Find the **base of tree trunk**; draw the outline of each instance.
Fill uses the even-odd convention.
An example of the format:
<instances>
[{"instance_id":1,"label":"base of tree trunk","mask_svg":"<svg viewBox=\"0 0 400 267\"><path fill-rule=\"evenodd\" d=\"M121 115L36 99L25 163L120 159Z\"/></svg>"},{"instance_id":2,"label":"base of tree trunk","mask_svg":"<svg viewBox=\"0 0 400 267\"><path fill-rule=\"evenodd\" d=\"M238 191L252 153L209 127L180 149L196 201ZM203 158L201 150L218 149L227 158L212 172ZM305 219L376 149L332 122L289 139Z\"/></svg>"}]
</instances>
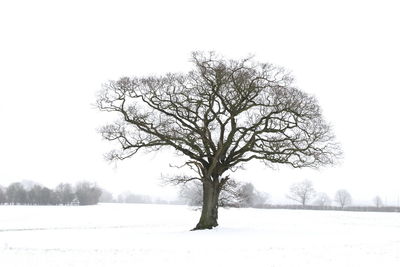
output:
<instances>
[{"instance_id":1,"label":"base of tree trunk","mask_svg":"<svg viewBox=\"0 0 400 267\"><path fill-rule=\"evenodd\" d=\"M218 221L217 223L218 217L218 208L216 205L211 207L206 205L203 206L202 214L198 223L194 229L191 230L200 230L211 229L218 226Z\"/></svg>"},{"instance_id":2,"label":"base of tree trunk","mask_svg":"<svg viewBox=\"0 0 400 267\"><path fill-rule=\"evenodd\" d=\"M197 226L190 231L202 230L211 229L218 226L218 224L215 220L214 222L206 223L200 222L196 225Z\"/></svg>"}]
</instances>

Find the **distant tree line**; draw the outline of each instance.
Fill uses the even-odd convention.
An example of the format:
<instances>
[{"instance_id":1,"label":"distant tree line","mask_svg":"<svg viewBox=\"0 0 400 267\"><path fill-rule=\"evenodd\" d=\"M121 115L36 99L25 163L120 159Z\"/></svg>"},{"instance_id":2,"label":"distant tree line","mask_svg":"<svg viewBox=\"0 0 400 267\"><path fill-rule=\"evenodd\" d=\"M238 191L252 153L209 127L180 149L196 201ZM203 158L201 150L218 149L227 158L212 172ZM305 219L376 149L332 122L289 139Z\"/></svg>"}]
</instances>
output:
<instances>
[{"instance_id":1,"label":"distant tree line","mask_svg":"<svg viewBox=\"0 0 400 267\"><path fill-rule=\"evenodd\" d=\"M279 204L273 205L269 203L269 194L257 191L252 183L238 183L231 179L223 189L220 195L218 205L221 207L247 207L273 209L298 209L321 210L365 211L400 212L400 207L390 206L385 206L380 196L376 196L371 200L373 205L367 206L356 206L352 205L352 196L347 190L343 189L337 190L334 196L333 201L325 192L316 192L311 181L307 180L298 183L292 184L286 197L299 204ZM203 199L201 183L193 182L181 185L181 189L179 193L180 199L186 204L193 206L201 206Z\"/></svg>"},{"instance_id":2,"label":"distant tree line","mask_svg":"<svg viewBox=\"0 0 400 267\"><path fill-rule=\"evenodd\" d=\"M100 188L95 184L87 182L82 182L78 183L74 186L68 183L61 183L53 189L48 188L35 183L29 184L16 182L11 184L7 187L0 186L0 205L93 205L100 202L105 203L132 203L155 204L186 204L192 206L201 206L203 201L202 188L202 184L194 182L181 185L178 199L173 201L169 201L157 198L153 198L147 195L128 192L121 193L115 198L112 193ZM257 191L252 183L238 183L231 179L225 186L220 194L218 205L221 207L247 207L273 209L298 209L321 210L367 211L400 212L400 207L392 206L385 206L380 196L376 196L371 200L372 205L368 206L356 206L352 205L352 199L351 195L347 190L341 189L335 193L333 200L324 192L316 192L312 183L308 180L293 184L290 188L287 198L297 203L286 205L279 204L273 205L269 203L270 198L267 193Z\"/></svg>"},{"instance_id":3,"label":"distant tree line","mask_svg":"<svg viewBox=\"0 0 400 267\"><path fill-rule=\"evenodd\" d=\"M155 199L148 195L133 193L128 191L120 194L115 198L111 193L104 190L103 191L99 201L105 203L130 203L153 204L186 204L192 206L202 206L203 197L202 184L200 183L194 182L189 184L184 184L181 186L178 199L174 201L168 201L157 198ZM225 184L225 185L221 193L220 193L218 205L221 207L255 207L263 205L267 203L269 199L269 195L265 193L257 191L252 183L238 183L232 180Z\"/></svg>"},{"instance_id":4,"label":"distant tree line","mask_svg":"<svg viewBox=\"0 0 400 267\"><path fill-rule=\"evenodd\" d=\"M256 208L271 209L292 209L301 210L299 209L308 210L325 210L346 211L371 212L400 212L400 208L395 206L385 206L378 208L374 206L350 206L343 208L342 208L338 206L326 206L308 205L304 206L300 205L275 204L273 205L267 204L265 205L259 206Z\"/></svg>"},{"instance_id":5,"label":"distant tree line","mask_svg":"<svg viewBox=\"0 0 400 267\"><path fill-rule=\"evenodd\" d=\"M154 198L148 195L142 194L133 193L129 191L120 194L116 197L113 196L113 194L105 190L103 190L99 200L99 202L104 203L126 203L147 204L184 204L184 203L181 199L169 201L159 198Z\"/></svg>"},{"instance_id":6,"label":"distant tree line","mask_svg":"<svg viewBox=\"0 0 400 267\"><path fill-rule=\"evenodd\" d=\"M347 190L343 189L337 190L334 196L334 201L337 205L332 205L332 201L327 194L322 192L318 193L317 194L310 180L304 180L304 181L291 185L287 198L300 204L296 205L264 205L263 208L276 208L299 209L326 210L335 210L358 211L375 211L396 212L400 211L400 207L390 206L384 206L380 196L375 196L372 200L373 206L352 206L352 196Z\"/></svg>"},{"instance_id":7,"label":"distant tree line","mask_svg":"<svg viewBox=\"0 0 400 267\"><path fill-rule=\"evenodd\" d=\"M102 193L102 190L95 184L87 182L82 182L78 183L74 186L68 183L60 183L54 190L37 184L27 186L19 182L10 184L7 188L0 187L0 204L17 205L92 205L97 204Z\"/></svg>"}]
</instances>

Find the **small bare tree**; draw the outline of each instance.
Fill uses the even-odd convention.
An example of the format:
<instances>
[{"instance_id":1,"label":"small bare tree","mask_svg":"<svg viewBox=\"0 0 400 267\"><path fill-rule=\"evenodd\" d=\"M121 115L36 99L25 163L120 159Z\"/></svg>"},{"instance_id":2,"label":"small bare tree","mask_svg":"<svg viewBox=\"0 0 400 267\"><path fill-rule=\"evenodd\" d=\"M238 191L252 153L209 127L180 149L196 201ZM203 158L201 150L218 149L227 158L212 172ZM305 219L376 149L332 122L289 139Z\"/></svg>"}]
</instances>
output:
<instances>
[{"instance_id":1,"label":"small bare tree","mask_svg":"<svg viewBox=\"0 0 400 267\"><path fill-rule=\"evenodd\" d=\"M327 207L331 205L331 200L329 196L325 193L321 192L322 193L318 193L314 202L315 205L322 208Z\"/></svg>"},{"instance_id":2,"label":"small bare tree","mask_svg":"<svg viewBox=\"0 0 400 267\"><path fill-rule=\"evenodd\" d=\"M192 182L194 183L184 184L182 185L180 190L179 193L180 198L184 200L188 205L193 206L200 206L202 205L203 195L202 186L200 182Z\"/></svg>"},{"instance_id":3,"label":"small bare tree","mask_svg":"<svg viewBox=\"0 0 400 267\"><path fill-rule=\"evenodd\" d=\"M252 160L260 160L267 164L286 164L296 168L310 167L317 168L321 166L333 164L340 151L330 127L324 120L318 102L314 97L299 90L292 85L293 77L282 68L266 63L255 62L250 57L239 60L227 60L213 53L194 52L191 57L195 68L186 74L169 74L162 76L124 78L106 83L97 100L98 108L102 111L113 112L119 115L119 120L102 128L100 132L106 140L118 142L120 148L109 153L108 160L123 160L131 157L140 150L154 151L166 147L171 147L179 154L185 157L185 165L195 171L195 175L189 175L183 183L197 179L202 185L203 195L201 218L194 229L209 229L218 225L218 202L220 193L229 179L229 174L243 164Z\"/></svg>"},{"instance_id":4,"label":"small bare tree","mask_svg":"<svg viewBox=\"0 0 400 267\"><path fill-rule=\"evenodd\" d=\"M236 195L237 202L239 207L256 207L262 205L263 205L267 202L269 197L268 194L257 191L252 183L243 183L238 189Z\"/></svg>"},{"instance_id":5,"label":"small bare tree","mask_svg":"<svg viewBox=\"0 0 400 267\"><path fill-rule=\"evenodd\" d=\"M379 209L379 208L383 207L383 202L380 196L378 195L374 197L373 200L374 206Z\"/></svg>"},{"instance_id":6,"label":"small bare tree","mask_svg":"<svg viewBox=\"0 0 400 267\"><path fill-rule=\"evenodd\" d=\"M309 201L314 197L315 193L315 191L313 187L312 182L308 180L301 181L303 182L293 184L290 188L290 191L286 198L288 198L299 203L304 207L305 207L308 202Z\"/></svg>"},{"instance_id":7,"label":"small bare tree","mask_svg":"<svg viewBox=\"0 0 400 267\"><path fill-rule=\"evenodd\" d=\"M351 205L352 201L352 198L350 194L347 190L341 189L336 192L334 200L337 202L342 209L346 206Z\"/></svg>"}]
</instances>

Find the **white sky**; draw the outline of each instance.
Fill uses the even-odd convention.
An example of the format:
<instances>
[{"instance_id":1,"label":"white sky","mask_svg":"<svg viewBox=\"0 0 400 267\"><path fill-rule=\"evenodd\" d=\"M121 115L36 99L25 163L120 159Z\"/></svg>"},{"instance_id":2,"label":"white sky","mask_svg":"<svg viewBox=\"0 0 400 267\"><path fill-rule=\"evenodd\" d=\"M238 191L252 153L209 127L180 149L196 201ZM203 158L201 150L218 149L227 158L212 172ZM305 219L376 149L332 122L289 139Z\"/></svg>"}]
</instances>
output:
<instances>
[{"instance_id":1,"label":"white sky","mask_svg":"<svg viewBox=\"0 0 400 267\"><path fill-rule=\"evenodd\" d=\"M388 204L397 204L400 193L400 179L398 170L400 145L398 140L399 106L400 19L397 1L317 1L83 1L31 1L5 0L0 3L0 185L6 185L14 181L33 180L52 187L61 182L75 183L80 180L91 180L114 192L129 190L138 193L173 197L174 188L158 187L160 175L178 173L167 165L175 161L170 153L139 155L115 166L106 162L102 155L114 146L102 140L96 129L111 119L91 106L103 82L121 77L190 70L188 59L192 50L214 50L228 57L239 58L253 53L257 60L278 64L292 71L298 87L316 96L343 147L345 158L340 166L317 171L282 168L270 170L257 163L249 164L246 171L236 173L238 179L252 181L258 190L270 193L274 200L284 200L290 184L307 178L312 180L317 190L333 195L337 189L345 188L352 194L355 201L367 203L378 193Z\"/></svg>"}]
</instances>

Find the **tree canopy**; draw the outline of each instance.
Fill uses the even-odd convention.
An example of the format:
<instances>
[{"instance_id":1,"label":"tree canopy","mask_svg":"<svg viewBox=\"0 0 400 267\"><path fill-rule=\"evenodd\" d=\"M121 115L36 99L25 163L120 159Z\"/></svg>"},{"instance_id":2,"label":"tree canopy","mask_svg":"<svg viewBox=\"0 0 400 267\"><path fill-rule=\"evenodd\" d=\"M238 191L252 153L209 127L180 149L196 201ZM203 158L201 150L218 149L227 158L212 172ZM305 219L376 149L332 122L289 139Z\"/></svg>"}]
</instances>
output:
<instances>
[{"instance_id":1,"label":"tree canopy","mask_svg":"<svg viewBox=\"0 0 400 267\"><path fill-rule=\"evenodd\" d=\"M229 60L213 53L193 52L192 59L195 68L187 73L171 73L160 76L136 77L126 77L106 83L96 102L100 110L119 113L119 120L101 128L100 132L105 139L119 142L121 148L111 151L108 155L108 159L127 159L140 150L154 151L166 146L174 148L178 153L187 156L186 164L198 173L199 176L181 180L199 179L204 185L212 183L217 195L230 177L222 175L227 171L232 170L251 160L258 159L267 164L286 164L295 168L314 167L333 164L340 151L330 127L323 119L320 107L315 97L302 92L293 85L293 77L282 68L268 63L255 62L251 57L238 60Z\"/></svg>"}]
</instances>

